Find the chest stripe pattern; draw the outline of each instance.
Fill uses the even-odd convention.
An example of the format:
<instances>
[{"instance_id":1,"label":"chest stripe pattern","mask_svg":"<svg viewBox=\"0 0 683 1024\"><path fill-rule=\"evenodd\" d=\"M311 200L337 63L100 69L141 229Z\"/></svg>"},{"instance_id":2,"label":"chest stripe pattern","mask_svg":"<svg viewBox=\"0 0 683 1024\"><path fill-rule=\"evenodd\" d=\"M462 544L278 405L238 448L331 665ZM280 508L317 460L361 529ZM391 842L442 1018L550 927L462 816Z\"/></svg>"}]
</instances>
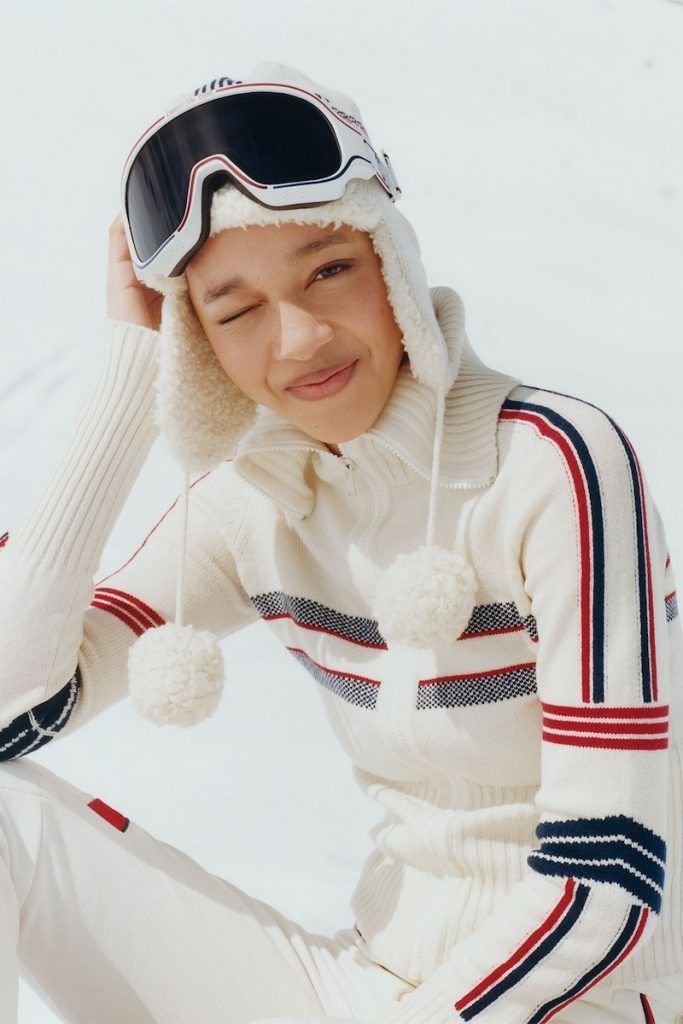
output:
<instances>
[{"instance_id":1,"label":"chest stripe pattern","mask_svg":"<svg viewBox=\"0 0 683 1024\"><path fill-rule=\"evenodd\" d=\"M362 646L378 649L387 649L386 642L379 631L376 621L358 616L353 616L339 612L311 599L290 595L279 590L250 597L250 600L262 618L267 621L289 617L298 627L326 633Z\"/></svg>"},{"instance_id":2,"label":"chest stripe pattern","mask_svg":"<svg viewBox=\"0 0 683 1024\"><path fill-rule=\"evenodd\" d=\"M526 630L529 636L535 643L538 639L535 620L532 614L522 619L514 602L498 602L484 604L475 606L467 626L459 638L461 640Z\"/></svg>"},{"instance_id":3,"label":"chest stripe pattern","mask_svg":"<svg viewBox=\"0 0 683 1024\"><path fill-rule=\"evenodd\" d=\"M577 428L553 409L543 405L506 399L500 413L501 420L522 422L531 426L542 436L553 442L563 457L573 486L579 538L579 584L581 647L581 700L586 703L601 703L605 701L605 529L602 497L595 463L587 445ZM641 677L643 702L648 703L657 700L657 679L654 652L654 621L650 554L642 476L637 458L631 444L616 423L606 416L616 433L625 451L631 479L636 535Z\"/></svg>"},{"instance_id":4,"label":"chest stripe pattern","mask_svg":"<svg viewBox=\"0 0 683 1024\"><path fill-rule=\"evenodd\" d=\"M419 681L416 703L416 710L453 707L463 707L481 704L489 704L535 693L536 689L535 661L521 664L498 668L483 672L439 677Z\"/></svg>"},{"instance_id":5,"label":"chest stripe pattern","mask_svg":"<svg viewBox=\"0 0 683 1024\"><path fill-rule=\"evenodd\" d=\"M297 648L287 647L289 651L318 682L337 696L356 706L374 709L381 681L351 673L332 669L322 665L315 661L303 650Z\"/></svg>"},{"instance_id":6,"label":"chest stripe pattern","mask_svg":"<svg viewBox=\"0 0 683 1024\"><path fill-rule=\"evenodd\" d=\"M309 598L288 594L282 591L271 591L250 597L251 602L265 621L288 619L301 628L322 632L361 646L384 650L388 648L375 620L338 611ZM467 626L458 639L465 640L480 637L525 631L535 643L539 639L533 614L522 618L513 602L492 602L475 606Z\"/></svg>"}]
</instances>

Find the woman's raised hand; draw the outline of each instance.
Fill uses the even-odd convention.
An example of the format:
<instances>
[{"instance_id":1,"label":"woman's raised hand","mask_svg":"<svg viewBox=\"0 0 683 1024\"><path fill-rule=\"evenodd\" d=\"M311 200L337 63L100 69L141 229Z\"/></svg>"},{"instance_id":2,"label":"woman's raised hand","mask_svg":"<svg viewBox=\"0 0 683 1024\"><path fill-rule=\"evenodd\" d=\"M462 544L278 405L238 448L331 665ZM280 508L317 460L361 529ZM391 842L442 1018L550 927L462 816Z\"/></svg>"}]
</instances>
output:
<instances>
[{"instance_id":1,"label":"woman's raised hand","mask_svg":"<svg viewBox=\"0 0 683 1024\"><path fill-rule=\"evenodd\" d=\"M158 330L160 325L162 294L144 285L137 279L131 260L121 214L112 223L109 230L109 253L107 291L107 314L109 318Z\"/></svg>"}]
</instances>

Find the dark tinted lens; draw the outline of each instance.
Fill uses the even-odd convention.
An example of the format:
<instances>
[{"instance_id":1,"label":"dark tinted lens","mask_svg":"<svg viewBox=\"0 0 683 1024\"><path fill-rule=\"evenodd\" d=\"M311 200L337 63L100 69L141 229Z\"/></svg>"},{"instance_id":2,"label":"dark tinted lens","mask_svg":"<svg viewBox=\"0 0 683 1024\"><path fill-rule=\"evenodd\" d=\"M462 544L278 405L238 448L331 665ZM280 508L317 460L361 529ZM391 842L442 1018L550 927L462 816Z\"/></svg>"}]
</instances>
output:
<instances>
[{"instance_id":1,"label":"dark tinted lens","mask_svg":"<svg viewBox=\"0 0 683 1024\"><path fill-rule=\"evenodd\" d=\"M201 160L215 154L224 154L249 177L263 184L282 184L327 178L339 170L341 154L333 131L320 111L303 99L280 93L256 92L224 96L192 108L161 127L139 152L129 175L126 195L127 213L136 250L141 261L149 259L182 222L192 168Z\"/></svg>"}]
</instances>

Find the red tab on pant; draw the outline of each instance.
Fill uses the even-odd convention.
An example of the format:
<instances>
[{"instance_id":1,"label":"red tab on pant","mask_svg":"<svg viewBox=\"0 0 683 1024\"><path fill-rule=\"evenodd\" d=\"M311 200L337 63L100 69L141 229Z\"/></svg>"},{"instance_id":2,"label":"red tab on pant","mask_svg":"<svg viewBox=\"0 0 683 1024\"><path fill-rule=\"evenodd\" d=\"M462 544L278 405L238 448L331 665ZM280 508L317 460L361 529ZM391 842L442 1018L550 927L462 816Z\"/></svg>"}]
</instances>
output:
<instances>
[{"instance_id":1,"label":"red tab on pant","mask_svg":"<svg viewBox=\"0 0 683 1024\"><path fill-rule=\"evenodd\" d=\"M129 819L108 805L98 797L88 803L88 806L116 828L122 832L126 830L129 824Z\"/></svg>"}]
</instances>

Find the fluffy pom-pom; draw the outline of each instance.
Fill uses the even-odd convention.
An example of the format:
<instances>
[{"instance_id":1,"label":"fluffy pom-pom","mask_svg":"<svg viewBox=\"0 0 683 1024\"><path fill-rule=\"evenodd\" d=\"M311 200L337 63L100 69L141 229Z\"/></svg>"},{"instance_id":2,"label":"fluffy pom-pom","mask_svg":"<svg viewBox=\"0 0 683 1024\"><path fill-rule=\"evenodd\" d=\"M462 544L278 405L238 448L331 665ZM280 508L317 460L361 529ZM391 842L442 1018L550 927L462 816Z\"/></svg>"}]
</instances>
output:
<instances>
[{"instance_id":1,"label":"fluffy pom-pom","mask_svg":"<svg viewBox=\"0 0 683 1024\"><path fill-rule=\"evenodd\" d=\"M158 724L185 726L196 724L211 715L216 708L222 694L224 669L222 653L215 637L209 632L167 622L162 626L147 630L130 649L128 659L129 692L135 709L141 716Z\"/></svg>"},{"instance_id":2,"label":"fluffy pom-pom","mask_svg":"<svg viewBox=\"0 0 683 1024\"><path fill-rule=\"evenodd\" d=\"M375 614L380 631L387 641L421 648L454 644L469 622L474 608L477 583L473 567L457 552L434 546L424 546L414 552L400 555L383 575L378 586L375 599Z\"/></svg>"}]
</instances>

